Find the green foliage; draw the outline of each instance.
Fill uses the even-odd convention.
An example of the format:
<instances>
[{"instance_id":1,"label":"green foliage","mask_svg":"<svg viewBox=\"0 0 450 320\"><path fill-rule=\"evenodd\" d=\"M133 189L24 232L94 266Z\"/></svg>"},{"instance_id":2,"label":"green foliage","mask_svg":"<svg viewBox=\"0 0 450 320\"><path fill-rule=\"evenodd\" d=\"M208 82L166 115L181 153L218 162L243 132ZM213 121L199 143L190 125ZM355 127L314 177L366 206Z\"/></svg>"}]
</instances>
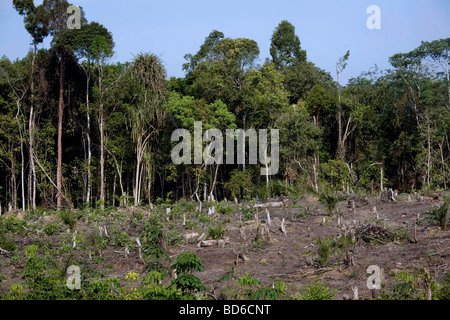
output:
<instances>
[{"instance_id":1,"label":"green foliage","mask_svg":"<svg viewBox=\"0 0 450 320\"><path fill-rule=\"evenodd\" d=\"M56 223L50 223L45 226L43 231L46 235L51 236L58 234L61 230L61 228L60 224Z\"/></svg>"},{"instance_id":2,"label":"green foliage","mask_svg":"<svg viewBox=\"0 0 450 320\"><path fill-rule=\"evenodd\" d=\"M115 245L120 247L123 248L124 248L133 244L133 242L131 238L126 232L122 231L117 237L115 240Z\"/></svg>"},{"instance_id":3,"label":"green foliage","mask_svg":"<svg viewBox=\"0 0 450 320\"><path fill-rule=\"evenodd\" d=\"M429 212L426 212L425 215L426 215L428 220L432 222L436 223L443 229L441 230L446 230L448 219L449 206L450 200L446 199L446 200L443 205Z\"/></svg>"},{"instance_id":4,"label":"green foliage","mask_svg":"<svg viewBox=\"0 0 450 320\"><path fill-rule=\"evenodd\" d=\"M192 252L183 252L178 255L175 262L171 267L171 269L175 269L177 273L178 274L185 273L189 273L193 271L204 271L204 268L202 263L200 259L196 253Z\"/></svg>"},{"instance_id":5,"label":"green foliage","mask_svg":"<svg viewBox=\"0 0 450 320\"><path fill-rule=\"evenodd\" d=\"M298 292L292 297L296 300L332 300L337 290L332 290L325 285L322 281L318 280L310 283L305 286Z\"/></svg>"},{"instance_id":6,"label":"green foliage","mask_svg":"<svg viewBox=\"0 0 450 320\"><path fill-rule=\"evenodd\" d=\"M177 256L175 263L171 267L171 269L175 269L177 273L177 278L172 281L171 287L182 289L181 290L186 293L191 293L204 290L205 288L201 281L196 277L191 274L193 271L197 271L201 272L204 271L204 266L197 254L193 252L183 252Z\"/></svg>"},{"instance_id":7,"label":"green foliage","mask_svg":"<svg viewBox=\"0 0 450 320\"><path fill-rule=\"evenodd\" d=\"M249 209L245 209L243 210L242 211L243 217L243 221L245 222L247 221L254 220L255 216L255 214L253 210Z\"/></svg>"},{"instance_id":8,"label":"green foliage","mask_svg":"<svg viewBox=\"0 0 450 320\"><path fill-rule=\"evenodd\" d=\"M326 266L331 258L332 254L332 247L333 239L332 237L328 237L323 240L322 241L320 237L317 241L318 248L317 251L318 257L320 262L322 266Z\"/></svg>"},{"instance_id":9,"label":"green foliage","mask_svg":"<svg viewBox=\"0 0 450 320\"><path fill-rule=\"evenodd\" d=\"M202 283L198 278L191 274L184 273L180 275L177 278L172 281L171 286L177 288L181 289L184 293L191 292L201 291L205 290L205 286Z\"/></svg>"},{"instance_id":10,"label":"green foliage","mask_svg":"<svg viewBox=\"0 0 450 320\"><path fill-rule=\"evenodd\" d=\"M221 205L217 206L217 212L225 215L231 215L233 212L233 207L229 206L219 206Z\"/></svg>"},{"instance_id":11,"label":"green foliage","mask_svg":"<svg viewBox=\"0 0 450 320\"><path fill-rule=\"evenodd\" d=\"M337 205L340 202L338 201L342 201L342 198L339 197L326 192L320 194L319 200L327 209L330 215L333 215Z\"/></svg>"},{"instance_id":12,"label":"green foliage","mask_svg":"<svg viewBox=\"0 0 450 320\"><path fill-rule=\"evenodd\" d=\"M261 239L260 239L253 241L251 244L251 246L255 249L260 249L264 250L266 247L264 241Z\"/></svg>"},{"instance_id":13,"label":"green foliage","mask_svg":"<svg viewBox=\"0 0 450 320\"><path fill-rule=\"evenodd\" d=\"M71 211L60 211L59 214L59 216L66 225L72 230L73 230L77 222L82 216L83 215L79 212Z\"/></svg>"},{"instance_id":14,"label":"green foliage","mask_svg":"<svg viewBox=\"0 0 450 320\"><path fill-rule=\"evenodd\" d=\"M5 232L11 232L15 234L20 234L18 235L24 234L25 230L24 227L28 227L26 221L18 219L17 217L12 216L6 219L0 217L0 228Z\"/></svg>"},{"instance_id":15,"label":"green foliage","mask_svg":"<svg viewBox=\"0 0 450 320\"><path fill-rule=\"evenodd\" d=\"M253 285L259 285L260 283L260 281L251 277L250 276L246 274L238 281L238 285L243 286L248 286L246 287Z\"/></svg>"},{"instance_id":16,"label":"green foliage","mask_svg":"<svg viewBox=\"0 0 450 320\"><path fill-rule=\"evenodd\" d=\"M441 283L440 282L437 289L434 293L434 299L439 300L450 300L450 270L448 270L445 274Z\"/></svg>"},{"instance_id":17,"label":"green foliage","mask_svg":"<svg viewBox=\"0 0 450 320\"><path fill-rule=\"evenodd\" d=\"M231 194L232 198L239 198L239 195L243 196L251 189L252 185L250 173L249 171L243 171L233 170L230 174L230 179L224 184L224 188L228 190Z\"/></svg>"},{"instance_id":18,"label":"green foliage","mask_svg":"<svg viewBox=\"0 0 450 320\"><path fill-rule=\"evenodd\" d=\"M222 239L225 234L227 230L226 225L222 222L216 222L211 226L209 227L208 231L208 235L213 239L217 240Z\"/></svg>"},{"instance_id":19,"label":"green foliage","mask_svg":"<svg viewBox=\"0 0 450 320\"><path fill-rule=\"evenodd\" d=\"M391 298L394 300L409 300L417 298L416 297L418 281L421 279L411 274L407 271L403 271L396 274L394 281L394 285L392 290L393 294Z\"/></svg>"}]
</instances>

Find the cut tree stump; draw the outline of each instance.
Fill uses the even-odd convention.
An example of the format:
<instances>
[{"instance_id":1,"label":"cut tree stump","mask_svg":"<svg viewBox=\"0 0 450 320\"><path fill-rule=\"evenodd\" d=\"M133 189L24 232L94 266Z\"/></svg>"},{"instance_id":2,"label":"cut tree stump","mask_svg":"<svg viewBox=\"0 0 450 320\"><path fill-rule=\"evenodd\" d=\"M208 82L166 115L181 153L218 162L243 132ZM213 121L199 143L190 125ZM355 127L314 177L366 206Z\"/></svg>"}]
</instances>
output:
<instances>
[{"instance_id":1,"label":"cut tree stump","mask_svg":"<svg viewBox=\"0 0 450 320\"><path fill-rule=\"evenodd\" d=\"M270 240L269 231L268 225L265 223L258 223L257 232L255 240L257 241L259 240L268 241Z\"/></svg>"}]
</instances>

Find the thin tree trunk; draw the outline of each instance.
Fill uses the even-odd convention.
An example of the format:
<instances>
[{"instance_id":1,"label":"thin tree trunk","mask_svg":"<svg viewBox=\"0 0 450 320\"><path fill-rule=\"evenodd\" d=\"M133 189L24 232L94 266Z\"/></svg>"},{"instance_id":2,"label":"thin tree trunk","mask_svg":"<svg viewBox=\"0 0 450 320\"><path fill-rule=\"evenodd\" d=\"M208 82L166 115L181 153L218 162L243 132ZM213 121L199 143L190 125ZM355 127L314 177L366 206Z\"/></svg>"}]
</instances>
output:
<instances>
[{"instance_id":1,"label":"thin tree trunk","mask_svg":"<svg viewBox=\"0 0 450 320\"><path fill-rule=\"evenodd\" d=\"M220 164L216 164L216 168L213 182L211 187L210 194L212 200L213 197L213 192L217 181L217 177ZM184 195L184 192L183 193Z\"/></svg>"},{"instance_id":2,"label":"thin tree trunk","mask_svg":"<svg viewBox=\"0 0 450 320\"><path fill-rule=\"evenodd\" d=\"M91 193L92 187L91 169L91 165L92 153L91 148L90 125L90 117L89 94L90 72L88 68L87 75L86 88L86 95L87 117L87 128L86 132L87 144L88 153L87 158L88 156L87 177L87 182L86 199L86 203L90 204ZM88 59L88 67L89 69L90 68L90 62Z\"/></svg>"},{"instance_id":3,"label":"thin tree trunk","mask_svg":"<svg viewBox=\"0 0 450 320\"><path fill-rule=\"evenodd\" d=\"M137 153L137 157L136 174L135 187L134 194L135 202L135 206L138 206L139 202L139 184L140 174L141 158L140 153L141 153L139 141L138 140Z\"/></svg>"},{"instance_id":4,"label":"thin tree trunk","mask_svg":"<svg viewBox=\"0 0 450 320\"><path fill-rule=\"evenodd\" d=\"M15 210L17 209L17 188L16 184L15 167L15 162L13 158L11 161L11 171L12 177L11 175L12 201L12 209Z\"/></svg>"},{"instance_id":5,"label":"thin tree trunk","mask_svg":"<svg viewBox=\"0 0 450 320\"><path fill-rule=\"evenodd\" d=\"M444 139L446 138L443 138L442 144L439 144L441 158L442 166L442 171L444 186L445 191L447 189L446 180L446 173L447 175L446 164L444 158L443 149Z\"/></svg>"},{"instance_id":6,"label":"thin tree trunk","mask_svg":"<svg viewBox=\"0 0 450 320\"><path fill-rule=\"evenodd\" d=\"M58 129L57 148L57 152L58 156L57 161L57 188L62 191L62 129L64 106L64 102L63 98L64 90L64 74L65 68L64 59L65 58L61 57L60 68L60 84L59 97L58 120ZM57 210L61 210L62 200L61 194L59 191L56 196L57 200Z\"/></svg>"},{"instance_id":7,"label":"thin tree trunk","mask_svg":"<svg viewBox=\"0 0 450 320\"><path fill-rule=\"evenodd\" d=\"M432 161L431 156L431 137L430 120L428 112L427 114L427 142L428 146L427 163L427 182L428 188L430 188L430 184L431 176L430 178L431 172Z\"/></svg>"},{"instance_id":8,"label":"thin tree trunk","mask_svg":"<svg viewBox=\"0 0 450 320\"><path fill-rule=\"evenodd\" d=\"M31 201L31 208L34 213L36 209L36 175L34 161L34 136L35 132L34 131L35 126L34 103L34 72L37 49L36 42L33 42L34 46L31 71L31 101L29 123L29 158L30 163L29 174L29 201Z\"/></svg>"},{"instance_id":9,"label":"thin tree trunk","mask_svg":"<svg viewBox=\"0 0 450 320\"><path fill-rule=\"evenodd\" d=\"M340 94L341 89L339 79L339 72L337 72L338 92L338 112L337 116L338 124L338 140L337 153L337 157L342 160L343 160L344 156L343 157L342 134L342 116L341 97L341 92Z\"/></svg>"},{"instance_id":10,"label":"thin tree trunk","mask_svg":"<svg viewBox=\"0 0 450 320\"><path fill-rule=\"evenodd\" d=\"M17 111L16 118L15 116L18 125L20 140L21 160L21 185L22 205L22 210L25 211L25 194L24 175L24 160L23 141L23 136L21 126L19 121L18 116L20 112L20 103L21 102L17 101Z\"/></svg>"}]
</instances>

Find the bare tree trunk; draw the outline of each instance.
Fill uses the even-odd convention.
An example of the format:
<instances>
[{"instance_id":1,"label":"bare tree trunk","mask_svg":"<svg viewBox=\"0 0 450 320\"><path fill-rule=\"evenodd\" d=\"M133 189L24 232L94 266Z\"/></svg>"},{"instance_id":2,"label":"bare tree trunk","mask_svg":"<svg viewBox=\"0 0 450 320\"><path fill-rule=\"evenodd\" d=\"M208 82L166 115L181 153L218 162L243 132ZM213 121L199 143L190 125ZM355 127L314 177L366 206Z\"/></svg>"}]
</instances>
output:
<instances>
[{"instance_id":1,"label":"bare tree trunk","mask_svg":"<svg viewBox=\"0 0 450 320\"><path fill-rule=\"evenodd\" d=\"M136 170L136 175L135 180L136 178L135 185L134 195L135 201L135 206L138 206L139 202L139 196L140 182L139 184L140 176L140 171L141 163L139 155L139 150L138 152Z\"/></svg>"},{"instance_id":2,"label":"bare tree trunk","mask_svg":"<svg viewBox=\"0 0 450 320\"><path fill-rule=\"evenodd\" d=\"M23 137L22 130L18 117L18 116L20 112L20 101L17 101L17 111L16 118L15 116L18 125L20 140L21 160L21 192L22 198L22 210L25 211L25 194L24 175L24 169L25 165L24 160L23 141Z\"/></svg>"},{"instance_id":3,"label":"bare tree trunk","mask_svg":"<svg viewBox=\"0 0 450 320\"><path fill-rule=\"evenodd\" d=\"M381 175L380 180L380 187L382 193L384 190L383 181L384 177L383 179L383 168L381 165L380 173L380 177Z\"/></svg>"},{"instance_id":4,"label":"bare tree trunk","mask_svg":"<svg viewBox=\"0 0 450 320\"><path fill-rule=\"evenodd\" d=\"M210 196L212 200L213 197L213 192L217 181L217 177L220 164L216 164L216 168L214 178L210 191Z\"/></svg>"},{"instance_id":5,"label":"bare tree trunk","mask_svg":"<svg viewBox=\"0 0 450 320\"><path fill-rule=\"evenodd\" d=\"M101 209L104 210L105 198L105 187L104 182L105 178L104 175L104 161L105 163L104 154L104 114L103 109L104 105L103 100L103 87L102 89L103 81L102 83L103 77L103 64L104 62L102 57L100 64L98 68L99 74L99 80L98 78L99 86L99 94L100 98L99 111L99 119L100 141L100 191Z\"/></svg>"},{"instance_id":6,"label":"bare tree trunk","mask_svg":"<svg viewBox=\"0 0 450 320\"><path fill-rule=\"evenodd\" d=\"M64 106L64 102L63 98L64 90L64 76L65 66L64 59L65 58L61 57L60 66L60 82L59 97L58 120L58 129L57 148L57 152L58 156L57 161L57 188L62 191L62 129ZM62 200L61 194L59 191L56 196L57 200L57 210L61 210Z\"/></svg>"},{"instance_id":7,"label":"bare tree trunk","mask_svg":"<svg viewBox=\"0 0 450 320\"><path fill-rule=\"evenodd\" d=\"M35 132L34 131L35 126L34 103L34 74L35 64L37 49L36 42L34 42L34 48L32 61L31 74L31 101L29 123L29 158L30 163L29 174L29 199L31 202L31 208L34 213L36 209L36 174L34 162L34 136Z\"/></svg>"},{"instance_id":8,"label":"bare tree trunk","mask_svg":"<svg viewBox=\"0 0 450 320\"><path fill-rule=\"evenodd\" d=\"M439 144L441 158L442 166L442 171L444 186L445 191L447 189L446 180L446 175L447 173L445 159L444 161L443 149L444 137L443 140L442 144Z\"/></svg>"},{"instance_id":9,"label":"bare tree trunk","mask_svg":"<svg viewBox=\"0 0 450 320\"><path fill-rule=\"evenodd\" d=\"M116 185L116 181L117 173L114 174L113 185L112 201L112 205L114 208L115 204L115 197Z\"/></svg>"},{"instance_id":10,"label":"bare tree trunk","mask_svg":"<svg viewBox=\"0 0 450 320\"><path fill-rule=\"evenodd\" d=\"M99 113L100 129L100 191L101 209L103 210L104 208L105 198L104 171L104 136L103 115L103 103L101 100L100 105Z\"/></svg>"},{"instance_id":11,"label":"bare tree trunk","mask_svg":"<svg viewBox=\"0 0 450 320\"><path fill-rule=\"evenodd\" d=\"M12 209L15 210L17 209L17 186L15 172L15 162L12 156L11 163L11 176L12 200Z\"/></svg>"},{"instance_id":12,"label":"bare tree trunk","mask_svg":"<svg viewBox=\"0 0 450 320\"><path fill-rule=\"evenodd\" d=\"M337 158L343 160L343 156L342 143L342 115L341 96L341 88L339 80L339 72L337 72L338 93L338 112L337 116L338 126L338 137L337 154Z\"/></svg>"},{"instance_id":13,"label":"bare tree trunk","mask_svg":"<svg viewBox=\"0 0 450 320\"><path fill-rule=\"evenodd\" d=\"M430 178L431 172L432 161L431 156L431 137L430 120L428 112L427 114L427 142L428 146L427 165L427 182L428 188L430 188L430 184L431 176Z\"/></svg>"},{"instance_id":14,"label":"bare tree trunk","mask_svg":"<svg viewBox=\"0 0 450 320\"><path fill-rule=\"evenodd\" d=\"M90 125L90 117L89 94L89 90L90 74L89 70L87 71L86 92L86 97L87 115L86 113L87 119L87 128L86 132L87 144L88 153L87 158L88 156L87 179L86 202L86 203L90 204L90 198L92 190L91 164L92 154L91 148ZM88 64L91 62L88 59ZM88 65L88 69L90 66Z\"/></svg>"}]
</instances>

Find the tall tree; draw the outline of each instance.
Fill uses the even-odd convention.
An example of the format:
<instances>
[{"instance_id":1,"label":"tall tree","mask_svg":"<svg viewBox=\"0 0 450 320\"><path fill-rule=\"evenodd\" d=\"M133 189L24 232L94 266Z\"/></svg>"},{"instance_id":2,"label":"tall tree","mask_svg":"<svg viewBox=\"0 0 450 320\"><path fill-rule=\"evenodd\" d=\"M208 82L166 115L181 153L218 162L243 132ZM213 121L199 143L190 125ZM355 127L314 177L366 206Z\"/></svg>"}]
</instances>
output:
<instances>
[{"instance_id":1,"label":"tall tree","mask_svg":"<svg viewBox=\"0 0 450 320\"><path fill-rule=\"evenodd\" d=\"M135 206L140 204L141 183L143 178L142 161L146 153L151 151L151 140L155 139L162 125L164 120L162 107L167 97L165 76L166 78L166 71L160 59L155 54L139 54L133 61L131 68L132 77L136 88L134 105L129 107L129 118L132 129L132 137L136 145L136 165L134 194Z\"/></svg>"},{"instance_id":2,"label":"tall tree","mask_svg":"<svg viewBox=\"0 0 450 320\"><path fill-rule=\"evenodd\" d=\"M90 98L90 82L93 64L97 65L98 77L99 99L99 108L100 148L100 167L101 177L100 198L104 203L104 154L103 111L103 97L104 93L103 82L103 76L105 60L112 56L114 44L111 33L105 27L100 24L95 22L83 25L82 29L66 30L62 31L68 43L78 58L85 60L81 66L85 72L86 78L86 116L87 122L86 129L87 151L87 178L85 199L86 203L90 203L92 189L91 164L92 158L91 141Z\"/></svg>"},{"instance_id":3,"label":"tall tree","mask_svg":"<svg viewBox=\"0 0 450 320\"><path fill-rule=\"evenodd\" d=\"M344 56L340 58L336 65L337 84L338 88L338 110L337 114L338 128L338 141L337 154L337 158L343 161L345 160L345 140L343 139L342 116L341 92L340 75L346 67L348 59L349 59L350 51L348 51Z\"/></svg>"},{"instance_id":4,"label":"tall tree","mask_svg":"<svg viewBox=\"0 0 450 320\"><path fill-rule=\"evenodd\" d=\"M37 45L43 42L44 38L48 35L48 27L45 20L45 11L42 6L35 7L33 0L13 0L13 6L24 18L25 28L32 37L33 51L31 66L31 84L30 93L31 91L29 118L28 129L29 166L28 186L28 197L31 202L32 211L36 211L36 174L34 157L35 151L35 127L36 129L35 121L36 117L35 110L35 84L34 80L35 66L37 51Z\"/></svg>"},{"instance_id":5,"label":"tall tree","mask_svg":"<svg viewBox=\"0 0 450 320\"><path fill-rule=\"evenodd\" d=\"M63 196L62 175L62 131L64 111L64 79L66 64L66 59L73 54L72 45L65 31L69 31L67 27L67 9L69 6L68 0L44 0L42 5L46 11L50 35L53 35L52 45L59 57L60 70L59 71L59 91L58 114L58 119L57 160L57 210L61 209ZM82 15L81 17L83 22L85 21L83 9L80 7Z\"/></svg>"},{"instance_id":6,"label":"tall tree","mask_svg":"<svg viewBox=\"0 0 450 320\"><path fill-rule=\"evenodd\" d=\"M301 49L301 45L299 37L295 33L295 28L290 22L283 20L277 27L274 32L271 39L271 43L270 52L273 62L278 70L283 72L288 66L299 64L306 61L306 51Z\"/></svg>"}]
</instances>

